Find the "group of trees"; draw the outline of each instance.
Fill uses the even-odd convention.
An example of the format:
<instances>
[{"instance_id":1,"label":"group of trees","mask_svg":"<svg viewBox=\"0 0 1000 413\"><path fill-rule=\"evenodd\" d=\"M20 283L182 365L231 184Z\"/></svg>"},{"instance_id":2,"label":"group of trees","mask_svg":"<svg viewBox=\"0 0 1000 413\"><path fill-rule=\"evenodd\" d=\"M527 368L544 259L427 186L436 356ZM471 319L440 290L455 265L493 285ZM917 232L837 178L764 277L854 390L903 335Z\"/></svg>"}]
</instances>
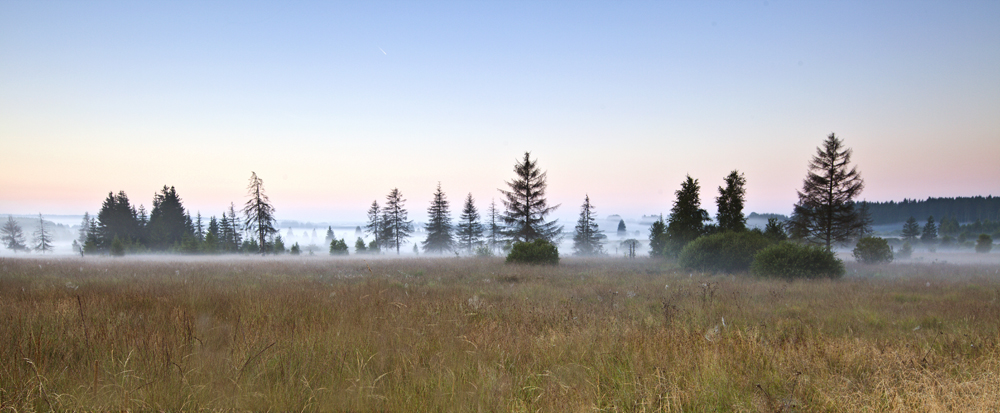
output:
<instances>
[{"instance_id":1,"label":"group of trees","mask_svg":"<svg viewBox=\"0 0 1000 413\"><path fill-rule=\"evenodd\" d=\"M917 200L905 199L899 202L892 201L884 202L872 202L862 201L867 206L874 225L896 224L905 221L909 217L950 217L960 222L989 221L1000 222L1000 197L989 196L942 198L929 198L925 200Z\"/></svg>"},{"instance_id":2,"label":"group of trees","mask_svg":"<svg viewBox=\"0 0 1000 413\"><path fill-rule=\"evenodd\" d=\"M907 251L911 251L914 245L921 244L933 251L939 246L944 248L957 247L976 248L979 252L985 247L979 246L989 239L992 243L992 239L1000 235L1000 225L996 225L989 220L960 225L955 218L949 217L942 218L939 224L936 224L933 216L929 216L922 227L914 216L910 216L903 225L900 234L904 244L903 248ZM972 238L978 235L974 245ZM993 236L988 235L992 232Z\"/></svg>"},{"instance_id":3,"label":"group of trees","mask_svg":"<svg viewBox=\"0 0 1000 413\"><path fill-rule=\"evenodd\" d=\"M83 253L106 253L121 255L127 252L170 252L203 253L238 252L255 253L280 252L286 250L275 226L274 208L264 191L263 181L253 172L248 187L248 199L243 208L237 212L233 204L221 214L221 219L212 216L206 221L199 211L193 219L174 187L165 185L154 197L152 203L153 207L148 216L144 206L135 207L124 191L109 193L96 217L85 213L78 238L73 245Z\"/></svg>"},{"instance_id":4,"label":"group of trees","mask_svg":"<svg viewBox=\"0 0 1000 413\"><path fill-rule=\"evenodd\" d=\"M16 252L29 252L33 250L44 253L53 251L52 237L51 233L46 229L43 215L39 214L39 224L38 229L33 233L32 243L28 245L25 235L21 226L9 214L8 219L0 229L0 240L6 248Z\"/></svg>"},{"instance_id":5,"label":"group of trees","mask_svg":"<svg viewBox=\"0 0 1000 413\"><path fill-rule=\"evenodd\" d=\"M427 211L428 219L424 227L426 238L420 243L424 252L434 254L457 253L492 255L514 242L529 242L538 239L552 241L558 237L562 230L556 220L548 221L545 217L559 206L548 206L545 196L546 174L539 169L535 160L526 152L522 161L517 162L514 168L517 178L507 183L509 190L501 190L505 212L498 211L495 201L491 202L484 223L471 193L467 194L457 225L453 223L448 199L439 182ZM413 222L409 220L403 197L398 188L393 188L387 196L385 205L380 207L377 200L373 201L367 213L367 221L364 230L374 238L367 247L367 251L394 250L398 254L413 232ZM355 247L364 245L360 237Z\"/></svg>"}]
</instances>

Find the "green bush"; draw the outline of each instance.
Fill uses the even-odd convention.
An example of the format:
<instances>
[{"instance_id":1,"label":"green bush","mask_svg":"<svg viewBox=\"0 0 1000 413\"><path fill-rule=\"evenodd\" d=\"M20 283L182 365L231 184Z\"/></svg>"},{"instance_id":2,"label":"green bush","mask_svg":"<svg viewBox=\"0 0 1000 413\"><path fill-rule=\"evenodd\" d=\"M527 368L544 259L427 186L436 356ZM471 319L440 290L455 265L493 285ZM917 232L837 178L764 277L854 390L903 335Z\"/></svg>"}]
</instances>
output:
<instances>
[{"instance_id":1,"label":"green bush","mask_svg":"<svg viewBox=\"0 0 1000 413\"><path fill-rule=\"evenodd\" d=\"M853 256L858 262L866 264L872 264L889 263L893 261L893 251L885 239L877 237L864 237L859 240L853 251Z\"/></svg>"},{"instance_id":2,"label":"green bush","mask_svg":"<svg viewBox=\"0 0 1000 413\"><path fill-rule=\"evenodd\" d=\"M911 257L913 249L909 241L903 243L901 248L895 255L896 258L907 259Z\"/></svg>"},{"instance_id":3,"label":"green bush","mask_svg":"<svg viewBox=\"0 0 1000 413\"><path fill-rule=\"evenodd\" d=\"M818 247L802 245L790 242L782 242L763 249L755 257L751 267L751 274L758 276L782 278L819 278L823 277L840 278L845 272L843 262L835 257L834 253Z\"/></svg>"},{"instance_id":4,"label":"green bush","mask_svg":"<svg viewBox=\"0 0 1000 413\"><path fill-rule=\"evenodd\" d=\"M713 272L735 272L748 271L756 254L760 251L774 243L770 238L760 231L742 231L740 232L725 232L700 237L685 246L680 253L678 261L679 265L685 268Z\"/></svg>"},{"instance_id":5,"label":"green bush","mask_svg":"<svg viewBox=\"0 0 1000 413\"><path fill-rule=\"evenodd\" d=\"M506 259L506 263L542 264L553 265L557 265L559 261L559 257L557 248L554 244L542 239L536 239L535 241L529 242L515 242L512 247Z\"/></svg>"},{"instance_id":6,"label":"green bush","mask_svg":"<svg viewBox=\"0 0 1000 413\"><path fill-rule=\"evenodd\" d=\"M342 239L338 240L334 239L331 242L329 251L330 255L349 255L348 247L345 241Z\"/></svg>"},{"instance_id":7,"label":"green bush","mask_svg":"<svg viewBox=\"0 0 1000 413\"><path fill-rule=\"evenodd\" d=\"M987 253L991 252L993 240L989 235L985 234L981 234L977 239L975 249L977 253Z\"/></svg>"}]
</instances>

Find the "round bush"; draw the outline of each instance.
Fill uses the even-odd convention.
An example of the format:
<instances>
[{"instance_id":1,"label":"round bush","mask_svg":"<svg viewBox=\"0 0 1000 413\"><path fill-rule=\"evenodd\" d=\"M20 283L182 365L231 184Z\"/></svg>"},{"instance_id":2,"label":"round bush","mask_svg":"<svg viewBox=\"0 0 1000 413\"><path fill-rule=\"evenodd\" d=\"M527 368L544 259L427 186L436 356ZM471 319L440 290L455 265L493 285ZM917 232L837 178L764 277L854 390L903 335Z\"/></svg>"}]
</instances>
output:
<instances>
[{"instance_id":1,"label":"round bush","mask_svg":"<svg viewBox=\"0 0 1000 413\"><path fill-rule=\"evenodd\" d=\"M853 251L853 256L858 262L866 264L872 264L889 263L893 261L893 251L885 239L877 237L864 237L859 240Z\"/></svg>"},{"instance_id":2,"label":"round bush","mask_svg":"<svg viewBox=\"0 0 1000 413\"><path fill-rule=\"evenodd\" d=\"M794 279L795 278L819 278L823 277L840 278L845 272L843 262L835 257L834 253L818 247L809 246L788 242L783 242L763 249L755 257L751 267L751 274L758 276Z\"/></svg>"},{"instance_id":3,"label":"round bush","mask_svg":"<svg viewBox=\"0 0 1000 413\"><path fill-rule=\"evenodd\" d=\"M981 234L977 239L977 241L975 249L977 253L989 253L992 248L993 238L986 234Z\"/></svg>"},{"instance_id":4,"label":"round bush","mask_svg":"<svg viewBox=\"0 0 1000 413\"><path fill-rule=\"evenodd\" d=\"M774 243L769 237L760 232L754 231L742 231L740 232L727 232L699 237L684 247L679 256L678 262L680 266L690 269L715 272L735 272L748 271L756 254L760 251Z\"/></svg>"},{"instance_id":5,"label":"round bush","mask_svg":"<svg viewBox=\"0 0 1000 413\"><path fill-rule=\"evenodd\" d=\"M512 246L511 250L506 259L506 263L542 264L553 265L557 265L559 261L559 257L557 247L553 244L541 238L531 242L515 242Z\"/></svg>"}]
</instances>

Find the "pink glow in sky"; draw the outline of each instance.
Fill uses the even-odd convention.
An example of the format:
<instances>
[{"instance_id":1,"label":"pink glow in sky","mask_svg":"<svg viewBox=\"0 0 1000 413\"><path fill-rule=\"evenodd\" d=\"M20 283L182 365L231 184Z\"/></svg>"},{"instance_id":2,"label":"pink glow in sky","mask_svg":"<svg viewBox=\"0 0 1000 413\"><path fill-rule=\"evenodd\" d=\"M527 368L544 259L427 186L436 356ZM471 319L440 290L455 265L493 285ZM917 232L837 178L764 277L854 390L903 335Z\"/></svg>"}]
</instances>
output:
<instances>
[{"instance_id":1,"label":"pink glow in sky","mask_svg":"<svg viewBox=\"0 0 1000 413\"><path fill-rule=\"evenodd\" d=\"M260 175L281 219L359 221L370 203L397 186L408 200L411 217L421 220L439 180L456 216L465 193L472 193L482 211L512 176L513 163L529 150L549 174L550 203L563 204L557 215L569 225L587 193L601 214L632 216L669 212L674 192L688 173L702 184L703 207L714 212L715 189L730 170L742 170L748 179L747 211L789 213L810 157L829 133L837 133L851 149L867 185L862 197L874 201L1000 194L1000 2L788 2L757 3L635 2L626 3L394 2L130 2L0 2L0 171L0 213L80 214L97 211L108 192L124 190L134 202L150 208L153 194L164 185L174 185L190 210L218 216L231 203L242 204L251 170Z\"/></svg>"}]
</instances>

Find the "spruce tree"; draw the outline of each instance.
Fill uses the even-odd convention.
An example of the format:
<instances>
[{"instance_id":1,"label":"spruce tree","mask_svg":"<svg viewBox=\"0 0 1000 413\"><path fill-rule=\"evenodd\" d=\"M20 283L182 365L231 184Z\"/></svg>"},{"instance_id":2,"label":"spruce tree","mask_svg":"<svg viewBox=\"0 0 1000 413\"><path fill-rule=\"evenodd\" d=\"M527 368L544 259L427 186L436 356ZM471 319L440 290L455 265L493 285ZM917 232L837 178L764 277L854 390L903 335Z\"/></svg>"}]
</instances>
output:
<instances>
[{"instance_id":1,"label":"spruce tree","mask_svg":"<svg viewBox=\"0 0 1000 413\"><path fill-rule=\"evenodd\" d=\"M620 220L617 227L617 236L620 238L627 236L627 230L626 225L623 219L620 219Z\"/></svg>"},{"instance_id":2,"label":"spruce tree","mask_svg":"<svg viewBox=\"0 0 1000 413\"><path fill-rule=\"evenodd\" d=\"M920 227L915 218L912 216L904 223L901 235L905 242L906 241L912 243L921 235Z\"/></svg>"},{"instance_id":3,"label":"spruce tree","mask_svg":"<svg viewBox=\"0 0 1000 413\"><path fill-rule=\"evenodd\" d=\"M681 185L680 189L675 192L676 197L668 219L667 232L668 243L667 247L670 255L676 256L685 245L703 234L706 221L710 220L708 212L700 208L700 187L697 180L692 178L688 175Z\"/></svg>"},{"instance_id":4,"label":"spruce tree","mask_svg":"<svg viewBox=\"0 0 1000 413\"><path fill-rule=\"evenodd\" d=\"M488 213L489 220L487 224L486 231L487 242L491 252L496 253L500 251L500 247L503 242L503 238L504 230L502 222L502 217L496 206L495 199L492 199Z\"/></svg>"},{"instance_id":5,"label":"spruce tree","mask_svg":"<svg viewBox=\"0 0 1000 413\"><path fill-rule=\"evenodd\" d=\"M809 172L798 195L799 199L795 205L792 217L788 224L791 232L795 237L824 246L825 250L830 251L835 243L845 242L860 232L862 223L854 201L864 188L864 184L860 174L855 167L848 168L851 160L852 150L844 147L841 140L832 133L818 149L809 166Z\"/></svg>"},{"instance_id":6,"label":"spruce tree","mask_svg":"<svg viewBox=\"0 0 1000 413\"><path fill-rule=\"evenodd\" d=\"M2 227L0 227L0 239L4 244L5 248L9 249L16 252L28 249L25 244L25 236L21 227L12 217L11 215L8 215L8 219Z\"/></svg>"},{"instance_id":7,"label":"spruce tree","mask_svg":"<svg viewBox=\"0 0 1000 413\"><path fill-rule=\"evenodd\" d=\"M932 244L936 242L938 234L937 226L936 225L933 216L929 216L927 221L922 230L921 238L921 242L928 244Z\"/></svg>"},{"instance_id":8,"label":"spruce tree","mask_svg":"<svg viewBox=\"0 0 1000 413\"><path fill-rule=\"evenodd\" d=\"M238 216L236 215L234 203L231 202L229 209L229 238L227 242L231 252L239 252L243 243L243 226Z\"/></svg>"},{"instance_id":9,"label":"spruce tree","mask_svg":"<svg viewBox=\"0 0 1000 413\"><path fill-rule=\"evenodd\" d=\"M139 226L136 209L131 205L125 191L121 191L116 195L110 192L102 205L97 217L99 232L99 247L103 249L109 249L113 240L116 236L124 243L130 244L138 238Z\"/></svg>"},{"instance_id":10,"label":"spruce tree","mask_svg":"<svg viewBox=\"0 0 1000 413\"><path fill-rule=\"evenodd\" d=\"M666 224L661 215L659 219L653 222L650 227L649 240L650 251L649 252L650 257L662 257L666 252L666 246L668 243L668 237L666 232L667 228Z\"/></svg>"},{"instance_id":11,"label":"spruce tree","mask_svg":"<svg viewBox=\"0 0 1000 413\"><path fill-rule=\"evenodd\" d=\"M164 251L175 247L180 246L185 234L191 234L188 223L189 217L185 210L181 199L173 187L164 186L159 194L154 195L153 206L148 223L151 248Z\"/></svg>"},{"instance_id":12,"label":"spruce tree","mask_svg":"<svg viewBox=\"0 0 1000 413\"><path fill-rule=\"evenodd\" d=\"M399 255L401 246L411 234L413 230L413 225L412 221L408 220L408 213L405 207L405 200L398 188L393 188L387 196L386 200L386 204L383 210L383 221L384 235L387 247L396 249L397 255Z\"/></svg>"},{"instance_id":13,"label":"spruce tree","mask_svg":"<svg viewBox=\"0 0 1000 413\"><path fill-rule=\"evenodd\" d=\"M84 245L86 241L87 237L87 230L89 226L90 217L89 213L85 212L78 234L77 240L80 246Z\"/></svg>"},{"instance_id":14,"label":"spruce tree","mask_svg":"<svg viewBox=\"0 0 1000 413\"><path fill-rule=\"evenodd\" d=\"M480 216L476 207L471 193L469 193L466 198L461 216L458 225L457 235L459 243L468 254L474 253L476 247L482 244L482 239L484 228L480 221Z\"/></svg>"},{"instance_id":15,"label":"spruce tree","mask_svg":"<svg viewBox=\"0 0 1000 413\"><path fill-rule=\"evenodd\" d=\"M723 232L728 231L733 231L738 232L746 230L746 218L743 213L745 194L745 187L746 181L744 175L736 170L734 170L725 178L726 186L724 189L721 185L718 189L719 195L716 199L718 211L717 214L718 229Z\"/></svg>"},{"instance_id":16,"label":"spruce tree","mask_svg":"<svg viewBox=\"0 0 1000 413\"><path fill-rule=\"evenodd\" d=\"M452 232L453 231L449 209L449 203L446 196L442 190L439 182L428 210L428 221L424 227L428 237L422 242L425 253L440 254L454 250L454 238Z\"/></svg>"},{"instance_id":17,"label":"spruce tree","mask_svg":"<svg viewBox=\"0 0 1000 413\"><path fill-rule=\"evenodd\" d=\"M367 213L368 220L364 228L366 233L372 235L374 245L379 246L383 246L380 241L381 231L380 208L376 200L372 202L372 203Z\"/></svg>"},{"instance_id":18,"label":"spruce tree","mask_svg":"<svg viewBox=\"0 0 1000 413\"><path fill-rule=\"evenodd\" d=\"M589 200L589 195L585 195L585 201L582 205L579 219L576 226L573 241L574 254L580 256L585 256L600 255L604 253L602 242L607 236L601 232L596 222L594 211L594 207Z\"/></svg>"},{"instance_id":19,"label":"spruce tree","mask_svg":"<svg viewBox=\"0 0 1000 413\"><path fill-rule=\"evenodd\" d=\"M509 190L498 189L506 198L502 200L506 210L503 215L503 219L508 229L508 237L514 241L528 242L540 239L552 242L561 234L562 227L558 225L558 220L546 221L545 217L556 210L558 206L548 206L545 196L547 174L539 170L537 162L530 159L530 152L525 152L523 160L516 162L514 170L517 178L507 183Z\"/></svg>"},{"instance_id":20,"label":"spruce tree","mask_svg":"<svg viewBox=\"0 0 1000 413\"><path fill-rule=\"evenodd\" d=\"M52 252L53 247L52 242L52 237L48 230L46 230L44 220L42 214L39 213L39 227L34 233L34 243L33 247L35 250L43 253L48 252Z\"/></svg>"},{"instance_id":21,"label":"spruce tree","mask_svg":"<svg viewBox=\"0 0 1000 413\"><path fill-rule=\"evenodd\" d=\"M332 226L328 226L328 229L325 236L325 243L329 244L331 242L335 239L335 233L332 229Z\"/></svg>"},{"instance_id":22,"label":"spruce tree","mask_svg":"<svg viewBox=\"0 0 1000 413\"><path fill-rule=\"evenodd\" d=\"M359 237L356 241L355 244L355 253L358 254L363 254L367 252L366 244L365 243L363 239Z\"/></svg>"},{"instance_id":23,"label":"spruce tree","mask_svg":"<svg viewBox=\"0 0 1000 413\"><path fill-rule=\"evenodd\" d=\"M244 216L244 227L247 231L255 236L259 244L259 251L262 256L267 252L266 243L268 236L278 232L274 225L276 221L274 215L275 210L264 190L262 180L257 176L255 172L252 173L248 187L248 199L242 211Z\"/></svg>"}]
</instances>

